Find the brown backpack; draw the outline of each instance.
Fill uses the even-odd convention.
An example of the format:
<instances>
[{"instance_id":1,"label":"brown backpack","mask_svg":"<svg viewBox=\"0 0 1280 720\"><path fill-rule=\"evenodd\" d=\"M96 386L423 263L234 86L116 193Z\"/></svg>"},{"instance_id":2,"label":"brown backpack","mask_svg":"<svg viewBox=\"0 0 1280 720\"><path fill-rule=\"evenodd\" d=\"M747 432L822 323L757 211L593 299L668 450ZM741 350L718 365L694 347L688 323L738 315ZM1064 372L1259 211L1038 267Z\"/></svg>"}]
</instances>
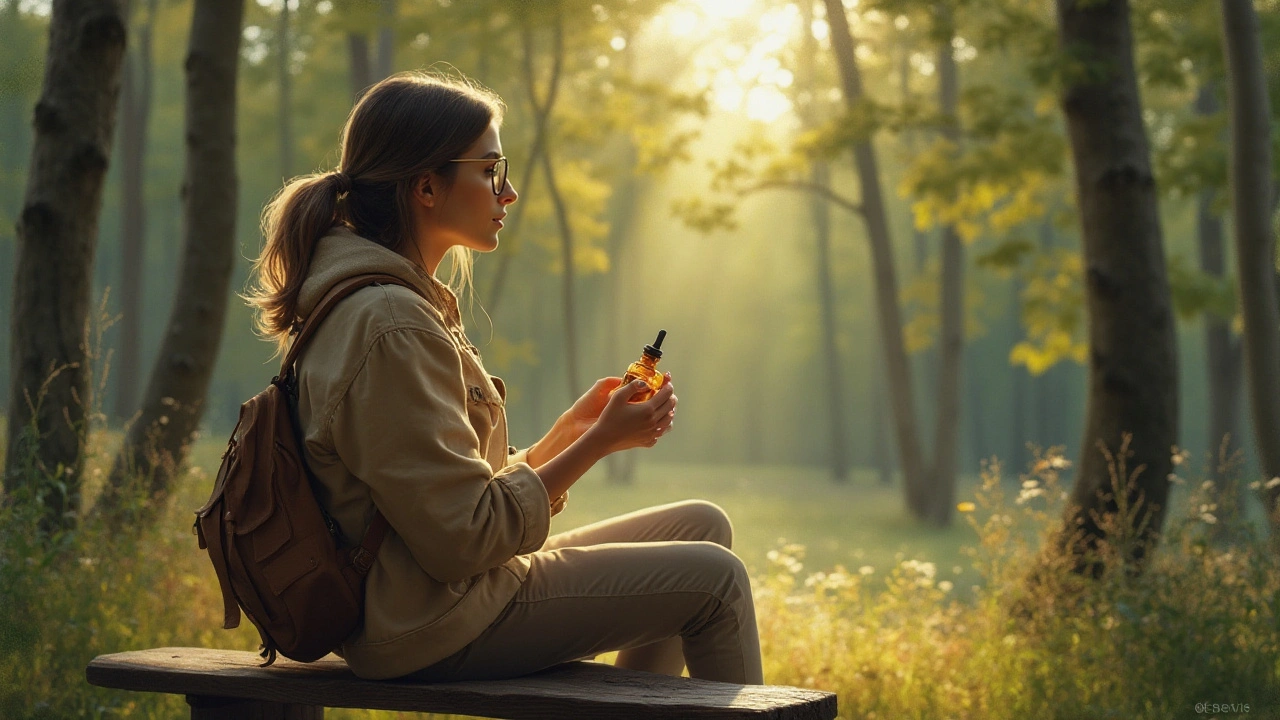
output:
<instances>
[{"instance_id":1,"label":"brown backpack","mask_svg":"<svg viewBox=\"0 0 1280 720\"><path fill-rule=\"evenodd\" d=\"M359 625L364 605L364 582L389 525L379 510L359 545L353 548L343 548L336 523L323 510L315 498L301 446L297 409L297 379L294 365L300 352L334 304L356 290L374 283L409 285L391 275L363 275L347 279L332 288L306 320L270 385L241 406L239 419L221 463L209 501L197 513L194 529L201 549L208 550L220 584L224 602L224 629L238 627L241 608L261 633L263 665L273 664L277 652L297 661L314 662L339 646Z\"/></svg>"}]
</instances>

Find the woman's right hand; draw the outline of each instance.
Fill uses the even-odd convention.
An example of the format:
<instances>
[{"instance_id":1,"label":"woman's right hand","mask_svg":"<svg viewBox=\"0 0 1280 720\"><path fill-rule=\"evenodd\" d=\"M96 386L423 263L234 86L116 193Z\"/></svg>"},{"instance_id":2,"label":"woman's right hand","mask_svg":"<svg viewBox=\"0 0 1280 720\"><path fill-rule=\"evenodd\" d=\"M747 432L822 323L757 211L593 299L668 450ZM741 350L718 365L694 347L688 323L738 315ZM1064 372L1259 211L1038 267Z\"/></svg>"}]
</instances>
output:
<instances>
[{"instance_id":1,"label":"woman's right hand","mask_svg":"<svg viewBox=\"0 0 1280 720\"><path fill-rule=\"evenodd\" d=\"M663 384L651 398L642 402L631 402L632 396L647 389L647 385L641 380L637 380L613 393L596 422L588 432L609 453L639 447L653 447L662 436L673 426L677 400L669 374L665 374Z\"/></svg>"}]
</instances>

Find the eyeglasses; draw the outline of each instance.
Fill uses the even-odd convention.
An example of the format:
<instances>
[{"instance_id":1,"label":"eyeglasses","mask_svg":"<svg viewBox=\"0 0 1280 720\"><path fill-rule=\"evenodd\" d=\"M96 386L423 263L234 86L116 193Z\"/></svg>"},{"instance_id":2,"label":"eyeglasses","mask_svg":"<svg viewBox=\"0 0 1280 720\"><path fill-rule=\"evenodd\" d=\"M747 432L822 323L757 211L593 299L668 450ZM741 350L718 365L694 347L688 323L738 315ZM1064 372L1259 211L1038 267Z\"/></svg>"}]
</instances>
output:
<instances>
[{"instance_id":1,"label":"eyeglasses","mask_svg":"<svg viewBox=\"0 0 1280 720\"><path fill-rule=\"evenodd\" d=\"M459 163L468 162L491 162L495 164L486 171L490 176L492 189L495 195L500 195L505 187L507 181L508 167L508 161L506 156L495 158L463 158L450 160L449 162Z\"/></svg>"}]
</instances>

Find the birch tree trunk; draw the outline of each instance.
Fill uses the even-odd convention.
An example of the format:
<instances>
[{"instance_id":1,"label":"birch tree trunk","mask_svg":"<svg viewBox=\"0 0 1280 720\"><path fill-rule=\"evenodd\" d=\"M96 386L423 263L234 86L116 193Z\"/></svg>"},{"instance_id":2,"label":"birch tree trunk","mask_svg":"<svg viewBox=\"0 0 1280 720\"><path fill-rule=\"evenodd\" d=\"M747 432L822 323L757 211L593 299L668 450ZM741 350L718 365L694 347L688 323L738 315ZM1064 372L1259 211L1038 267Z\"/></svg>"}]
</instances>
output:
<instances>
[{"instance_id":1,"label":"birch tree trunk","mask_svg":"<svg viewBox=\"0 0 1280 720\"><path fill-rule=\"evenodd\" d=\"M112 147L127 32L122 0L59 0L53 3L43 88L34 112L35 133L26 192L17 223L18 252L12 305L9 422L4 488L11 496L21 488L29 492L24 501L44 498L44 527L48 532L74 525L79 508L84 441L87 436L90 392L86 325L103 184Z\"/></svg>"},{"instance_id":2,"label":"birch tree trunk","mask_svg":"<svg viewBox=\"0 0 1280 720\"><path fill-rule=\"evenodd\" d=\"M184 247L180 283L163 341L145 393L140 418L131 428L115 461L109 484L99 504L102 512L119 520L127 493L137 481L149 499L165 497L178 469L183 465L204 410L207 391L221 341L234 259L237 182L235 159L236 82L244 0L196 0L185 67L186 87L185 118L186 135L185 170L182 190Z\"/></svg>"},{"instance_id":3,"label":"birch tree trunk","mask_svg":"<svg viewBox=\"0 0 1280 720\"><path fill-rule=\"evenodd\" d=\"M1082 227L1090 353L1085 427L1078 473L1070 501L1062 545L1078 557L1077 570L1096 574L1102 568L1080 556L1107 535L1106 522L1114 522L1112 540L1124 544L1123 554L1137 570L1162 526L1172 468L1171 449L1177 438L1178 407L1175 333L1157 202L1134 65L1128 0L1057 0L1061 46L1084 67L1068 77L1062 102L1068 126ZM1114 468L1102 450L1114 455Z\"/></svg>"},{"instance_id":4,"label":"birch tree trunk","mask_svg":"<svg viewBox=\"0 0 1280 720\"><path fill-rule=\"evenodd\" d=\"M1261 467L1265 480L1280 477L1280 310L1277 306L1276 241L1271 215L1273 206L1269 102L1258 19L1251 0L1221 0L1225 54L1228 73L1228 108L1230 120L1230 188L1240 294L1244 323L1244 352L1253 425ZM1280 483L1267 482L1262 492L1275 543L1280 544Z\"/></svg>"}]
</instances>

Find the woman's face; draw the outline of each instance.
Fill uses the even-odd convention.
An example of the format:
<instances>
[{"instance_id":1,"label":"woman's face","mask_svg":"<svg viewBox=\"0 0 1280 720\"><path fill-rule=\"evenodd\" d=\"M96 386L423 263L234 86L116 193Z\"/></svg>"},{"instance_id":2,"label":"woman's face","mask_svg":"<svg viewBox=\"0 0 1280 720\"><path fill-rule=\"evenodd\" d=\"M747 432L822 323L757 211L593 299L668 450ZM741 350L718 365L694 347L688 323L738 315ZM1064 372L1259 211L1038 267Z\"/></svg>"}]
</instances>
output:
<instances>
[{"instance_id":1,"label":"woman's face","mask_svg":"<svg viewBox=\"0 0 1280 720\"><path fill-rule=\"evenodd\" d=\"M510 183L505 183L497 196L493 191L494 175L501 170L495 167L503 152L497 126L490 125L481 137L457 159L467 161L455 163L453 182L438 194L433 213L432 244L438 249L460 245L481 252L491 252L498 247L498 233L503 225L507 206L516 201L518 195ZM472 162L479 159L489 160L485 162Z\"/></svg>"}]
</instances>

